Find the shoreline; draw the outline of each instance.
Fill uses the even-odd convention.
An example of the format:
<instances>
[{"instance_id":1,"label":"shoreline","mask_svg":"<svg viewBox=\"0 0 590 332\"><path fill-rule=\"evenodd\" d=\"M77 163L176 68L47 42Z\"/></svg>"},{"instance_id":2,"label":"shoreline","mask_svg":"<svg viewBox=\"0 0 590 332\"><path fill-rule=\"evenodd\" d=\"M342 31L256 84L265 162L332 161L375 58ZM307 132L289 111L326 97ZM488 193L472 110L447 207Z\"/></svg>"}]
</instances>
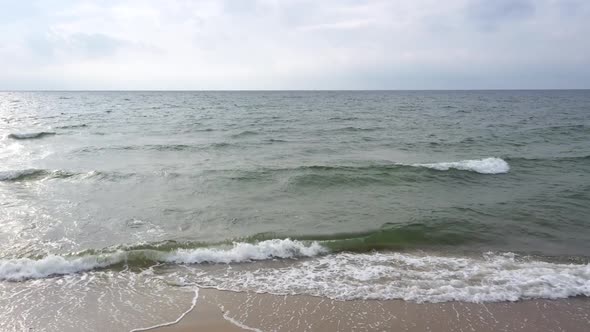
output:
<instances>
[{"instance_id":1,"label":"shoreline","mask_svg":"<svg viewBox=\"0 0 590 332\"><path fill-rule=\"evenodd\" d=\"M512 302L480 303L455 302L433 303L416 303L399 300L369 300L339 301L325 298L302 295L278 295L234 292L203 288L198 290L198 297L193 309L172 325L151 328L149 331L170 332L207 331L332 331L380 331L387 330L410 331L547 331L590 331L590 299L585 297L551 300L543 299ZM135 331L146 331L138 326Z\"/></svg>"}]
</instances>

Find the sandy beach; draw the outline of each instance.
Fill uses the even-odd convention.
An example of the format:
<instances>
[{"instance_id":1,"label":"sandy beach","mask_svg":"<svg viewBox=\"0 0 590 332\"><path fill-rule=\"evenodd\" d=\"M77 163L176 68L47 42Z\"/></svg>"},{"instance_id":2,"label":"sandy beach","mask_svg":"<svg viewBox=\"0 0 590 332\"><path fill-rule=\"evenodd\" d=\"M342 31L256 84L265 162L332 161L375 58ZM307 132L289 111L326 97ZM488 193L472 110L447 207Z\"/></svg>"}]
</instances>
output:
<instances>
[{"instance_id":1,"label":"sandy beach","mask_svg":"<svg viewBox=\"0 0 590 332\"><path fill-rule=\"evenodd\" d=\"M209 289L200 289L195 308L176 324L151 330L154 331L173 331L177 332L200 331L392 331L553 331L588 331L590 327L590 301L586 298L573 298L562 300L537 300L481 304L456 302L420 304L402 301L335 301L324 298L305 296L281 296L265 294L228 292Z\"/></svg>"}]
</instances>

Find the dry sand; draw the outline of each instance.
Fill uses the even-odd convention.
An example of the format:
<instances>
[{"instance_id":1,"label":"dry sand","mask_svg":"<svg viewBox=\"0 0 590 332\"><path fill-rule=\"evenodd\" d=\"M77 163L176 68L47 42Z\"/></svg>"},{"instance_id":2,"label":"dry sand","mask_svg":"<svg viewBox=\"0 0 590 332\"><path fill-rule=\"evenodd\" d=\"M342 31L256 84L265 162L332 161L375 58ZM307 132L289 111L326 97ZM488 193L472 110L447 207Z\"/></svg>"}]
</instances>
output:
<instances>
[{"instance_id":1,"label":"dry sand","mask_svg":"<svg viewBox=\"0 0 590 332\"><path fill-rule=\"evenodd\" d=\"M309 296L281 296L264 294L228 292L201 288L195 308L175 325L155 329L151 331L187 332L192 331L314 331L463 331L590 331L590 300L586 298L574 298L562 300L534 300L509 303L493 303L481 304L454 302L435 304L420 304L401 301L334 301L329 299Z\"/></svg>"}]
</instances>

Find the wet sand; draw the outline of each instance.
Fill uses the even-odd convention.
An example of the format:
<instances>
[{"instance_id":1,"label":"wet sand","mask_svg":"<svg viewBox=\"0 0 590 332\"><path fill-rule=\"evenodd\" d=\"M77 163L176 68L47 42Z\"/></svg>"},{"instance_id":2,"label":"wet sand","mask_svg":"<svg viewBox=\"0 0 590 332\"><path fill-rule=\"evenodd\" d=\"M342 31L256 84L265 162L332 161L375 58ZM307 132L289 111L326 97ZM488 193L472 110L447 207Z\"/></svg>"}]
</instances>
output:
<instances>
[{"instance_id":1,"label":"wet sand","mask_svg":"<svg viewBox=\"0 0 590 332\"><path fill-rule=\"evenodd\" d=\"M213 331L389 331L538 331L590 331L590 300L586 298L573 298L562 300L537 300L481 304L456 302L420 304L402 301L334 301L329 299L309 296L281 296L265 294L227 292L209 289L200 289L195 308L176 324L151 330L164 332Z\"/></svg>"}]
</instances>

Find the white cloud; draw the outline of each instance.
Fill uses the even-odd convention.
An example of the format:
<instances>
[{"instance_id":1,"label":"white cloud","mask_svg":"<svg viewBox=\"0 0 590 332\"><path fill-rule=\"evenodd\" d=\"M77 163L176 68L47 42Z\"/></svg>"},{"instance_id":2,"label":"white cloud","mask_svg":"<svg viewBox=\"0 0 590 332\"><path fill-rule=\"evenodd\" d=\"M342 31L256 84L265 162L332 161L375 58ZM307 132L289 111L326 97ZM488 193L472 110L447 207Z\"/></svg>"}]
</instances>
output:
<instances>
[{"instance_id":1,"label":"white cloud","mask_svg":"<svg viewBox=\"0 0 590 332\"><path fill-rule=\"evenodd\" d=\"M26 5L0 0L3 10L0 23L0 89L51 88L102 89L227 89L450 88L543 88L590 87L590 48L585 38L590 32L590 3L582 0L501 0L397 1L375 0L325 0L191 1L187 0L66 1L38 2Z\"/></svg>"}]
</instances>

